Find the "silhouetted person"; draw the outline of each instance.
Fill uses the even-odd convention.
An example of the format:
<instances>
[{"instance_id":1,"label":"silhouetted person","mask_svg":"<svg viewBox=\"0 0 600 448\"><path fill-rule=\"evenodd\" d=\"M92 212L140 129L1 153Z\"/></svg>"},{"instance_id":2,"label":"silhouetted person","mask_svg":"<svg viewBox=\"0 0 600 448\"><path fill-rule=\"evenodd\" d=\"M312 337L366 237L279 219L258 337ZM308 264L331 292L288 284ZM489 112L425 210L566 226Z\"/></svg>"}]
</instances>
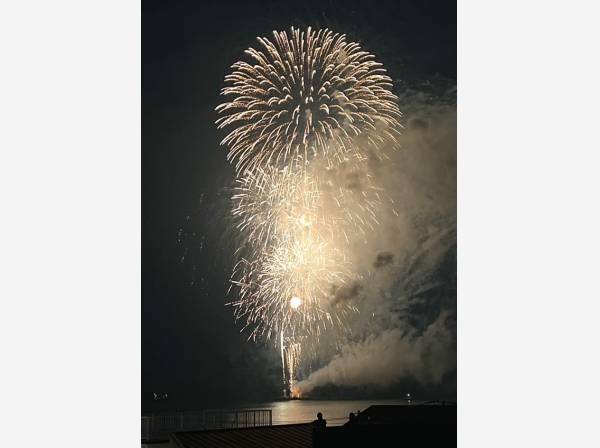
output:
<instances>
[{"instance_id":1,"label":"silhouetted person","mask_svg":"<svg viewBox=\"0 0 600 448\"><path fill-rule=\"evenodd\" d=\"M312 446L319 448L328 446L326 439L326 434L325 430L326 426L326 421L323 417L321 412L317 412L317 419L312 422L313 429L312 432L312 439L313 443Z\"/></svg>"},{"instance_id":2,"label":"silhouetted person","mask_svg":"<svg viewBox=\"0 0 600 448\"><path fill-rule=\"evenodd\" d=\"M325 428L326 426L326 421L323 417L321 412L318 412L317 417L317 419L312 422L314 427L317 428Z\"/></svg>"},{"instance_id":3,"label":"silhouetted person","mask_svg":"<svg viewBox=\"0 0 600 448\"><path fill-rule=\"evenodd\" d=\"M352 411L349 415L349 419L347 423L343 426L356 426L357 422L357 419L354 413Z\"/></svg>"}]
</instances>

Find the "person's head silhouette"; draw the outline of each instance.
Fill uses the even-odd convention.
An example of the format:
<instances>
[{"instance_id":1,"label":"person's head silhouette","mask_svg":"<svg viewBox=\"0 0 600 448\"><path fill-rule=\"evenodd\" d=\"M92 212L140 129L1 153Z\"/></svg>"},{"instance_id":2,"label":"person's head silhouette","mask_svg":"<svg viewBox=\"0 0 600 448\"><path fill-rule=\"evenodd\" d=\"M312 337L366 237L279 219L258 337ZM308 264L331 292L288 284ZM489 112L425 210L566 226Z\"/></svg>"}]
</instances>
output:
<instances>
[{"instance_id":1,"label":"person's head silhouette","mask_svg":"<svg viewBox=\"0 0 600 448\"><path fill-rule=\"evenodd\" d=\"M323 419L323 416L321 412L318 412L317 415L317 419L313 421L313 425L314 425L319 428L324 428L326 425L326 421L327 420Z\"/></svg>"}]
</instances>

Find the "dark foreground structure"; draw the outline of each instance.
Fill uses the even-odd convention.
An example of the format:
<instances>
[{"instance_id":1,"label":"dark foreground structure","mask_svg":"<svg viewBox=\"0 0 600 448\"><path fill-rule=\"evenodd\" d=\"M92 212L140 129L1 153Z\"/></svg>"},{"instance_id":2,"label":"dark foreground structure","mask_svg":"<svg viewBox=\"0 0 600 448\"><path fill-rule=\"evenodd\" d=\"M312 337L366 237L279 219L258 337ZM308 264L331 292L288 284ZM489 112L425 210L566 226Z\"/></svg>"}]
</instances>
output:
<instances>
[{"instance_id":1,"label":"dark foreground structure","mask_svg":"<svg viewBox=\"0 0 600 448\"><path fill-rule=\"evenodd\" d=\"M185 432L219 429L249 428L253 427L272 426L272 411L268 409L249 409L237 410L205 410L198 412L181 412L149 415L141 417L141 443L149 443L168 442L170 434L176 432Z\"/></svg>"},{"instance_id":2,"label":"dark foreground structure","mask_svg":"<svg viewBox=\"0 0 600 448\"><path fill-rule=\"evenodd\" d=\"M394 447L412 443L425 446L456 447L456 407L455 403L433 402L419 405L396 406L378 405L369 407L342 426L322 428L311 424L284 425L228 430L178 432L171 435L171 444L180 448L208 448L230 446L253 448L289 447L293 448L318 447Z\"/></svg>"}]
</instances>

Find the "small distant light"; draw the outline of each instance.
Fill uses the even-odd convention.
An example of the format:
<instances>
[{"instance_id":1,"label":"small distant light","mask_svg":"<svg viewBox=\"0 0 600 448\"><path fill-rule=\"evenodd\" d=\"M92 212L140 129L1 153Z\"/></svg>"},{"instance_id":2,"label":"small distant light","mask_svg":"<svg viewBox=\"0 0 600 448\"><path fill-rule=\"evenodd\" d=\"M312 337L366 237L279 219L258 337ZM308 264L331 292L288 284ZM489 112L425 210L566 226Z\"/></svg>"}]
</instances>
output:
<instances>
[{"instance_id":1,"label":"small distant light","mask_svg":"<svg viewBox=\"0 0 600 448\"><path fill-rule=\"evenodd\" d=\"M303 302L301 298L296 296L293 296L290 301L290 305L293 309L297 309L298 307L302 305Z\"/></svg>"}]
</instances>

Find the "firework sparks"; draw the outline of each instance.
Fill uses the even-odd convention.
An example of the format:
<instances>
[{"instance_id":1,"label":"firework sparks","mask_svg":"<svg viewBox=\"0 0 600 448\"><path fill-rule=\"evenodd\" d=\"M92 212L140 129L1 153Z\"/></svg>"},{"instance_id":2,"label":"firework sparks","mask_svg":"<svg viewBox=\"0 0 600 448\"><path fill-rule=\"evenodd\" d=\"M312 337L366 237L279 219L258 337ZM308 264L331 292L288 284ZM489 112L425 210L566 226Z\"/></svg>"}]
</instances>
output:
<instances>
[{"instance_id":1,"label":"firework sparks","mask_svg":"<svg viewBox=\"0 0 600 448\"><path fill-rule=\"evenodd\" d=\"M247 49L246 53L253 62L236 62L221 93L231 99L218 107L217 127L230 129L221 143L229 147L228 160L236 166L237 179L232 198L234 223L241 237L231 281L237 293L233 303L236 319L246 322L242 331L250 331L249 339L279 339L285 387L291 392L300 357L308 344L316 344L325 328L347 330L347 317L358 310L350 301L336 299L335 291L358 278L348 257L349 242L365 236L378 225L376 209L385 199L369 172L369 159L386 159L386 151L397 144L401 116L395 95L391 92L392 82L374 56L362 50L358 44L346 41L345 35L323 30L302 32L292 27L291 32L273 32L273 40L258 38L263 50Z\"/></svg>"},{"instance_id":2,"label":"firework sparks","mask_svg":"<svg viewBox=\"0 0 600 448\"><path fill-rule=\"evenodd\" d=\"M280 333L280 345L282 365L282 372L283 376L282 379L286 389L286 394L290 397L294 397L294 383L296 374L296 370L298 366L301 353L301 343L285 338L283 330Z\"/></svg>"},{"instance_id":3,"label":"firework sparks","mask_svg":"<svg viewBox=\"0 0 600 448\"><path fill-rule=\"evenodd\" d=\"M239 260L235 266L231 281L239 295L233 303L236 318L246 322L243 330L249 329L249 338L270 339L279 332L284 384L287 396L293 395L293 385L301 354L315 353L320 337L325 328L344 331L332 331L336 335L345 333L347 316L358 311L352 303L336 300L335 291L357 278L346 256L346 245L352 230L365 221L360 218L361 206L356 210L339 206L343 203L349 205L359 202L337 198L333 206L326 203L317 182L306 173L298 174L286 169L279 171L270 168L240 180L233 197L235 222L242 236L242 243L238 251Z\"/></svg>"},{"instance_id":4,"label":"firework sparks","mask_svg":"<svg viewBox=\"0 0 600 448\"><path fill-rule=\"evenodd\" d=\"M350 226L354 228L356 220L349 220L354 212L337 206L329 207L325 205L317 182L305 173L298 174L285 169L281 171L269 169L259 171L258 176L243 179L237 192L234 196L234 214L238 228L245 239L239 251L240 259L234 268L233 281L239 288L239 298L234 303L237 319L245 319L248 327L252 328L250 338L266 336L266 340L284 328L293 334L308 334L318 338L325 326L343 327L346 315L357 310L351 304L339 303L334 300L333 290L355 279L345 252ZM298 300L291 301L295 298L300 299L304 305L300 310Z\"/></svg>"},{"instance_id":5,"label":"firework sparks","mask_svg":"<svg viewBox=\"0 0 600 448\"><path fill-rule=\"evenodd\" d=\"M391 91L392 81L381 64L374 60L374 56L362 50L358 44L347 42L345 35L326 30L313 31L310 26L306 32L292 28L290 33L273 31L274 41L264 38L258 38L262 51L249 48L246 52L253 63L239 61L232 66L233 72L224 79L230 85L222 89L222 95L234 97L231 101L219 105L216 110L224 115L216 121L219 128L233 127L222 143L229 147L228 159L235 163L238 173L251 172L268 165L287 166L294 168L304 168L312 158L321 155L329 166L351 159L361 160L365 158L363 149L357 147L356 138L364 136L364 143L377 153L388 142L395 142L398 135L400 114L397 104L397 98Z\"/></svg>"}]
</instances>

